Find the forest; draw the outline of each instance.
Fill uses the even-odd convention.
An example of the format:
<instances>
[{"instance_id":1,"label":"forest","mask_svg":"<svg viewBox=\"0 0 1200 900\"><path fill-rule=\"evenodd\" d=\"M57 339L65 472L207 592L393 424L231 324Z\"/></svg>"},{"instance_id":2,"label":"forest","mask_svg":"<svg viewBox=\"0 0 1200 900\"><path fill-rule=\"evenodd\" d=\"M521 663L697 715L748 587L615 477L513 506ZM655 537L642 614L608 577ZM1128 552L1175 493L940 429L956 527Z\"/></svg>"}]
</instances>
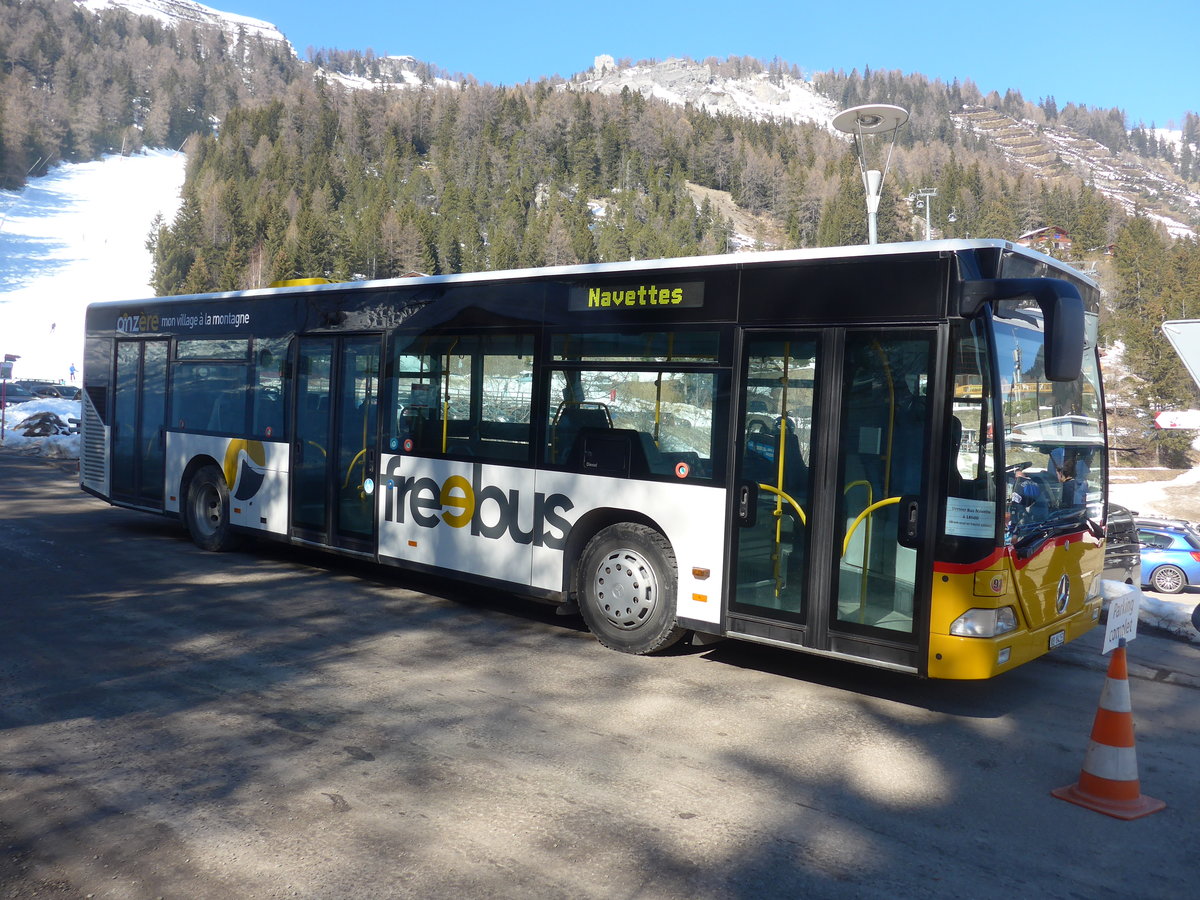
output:
<instances>
[{"instance_id":1,"label":"forest","mask_svg":"<svg viewBox=\"0 0 1200 900\"><path fill-rule=\"evenodd\" d=\"M397 64L366 52L318 49L299 61L284 44L187 25L173 27L110 9L98 17L66 0L0 0L0 186L13 189L57 163L154 147L184 148L189 158L182 205L173 222L156 222L147 237L154 260L153 286L160 295L260 287L282 278L319 276L343 280L720 253L747 247L792 248L865 243L867 237L861 177L850 143L819 125L721 115L647 99L629 89L616 96L582 92L560 78L501 88L416 63L423 85L347 88L339 72L362 79L394 77ZM878 219L880 241L921 239L926 223L907 198L918 189L937 190L936 237L1016 237L1049 224L1068 230L1079 258L1103 263L1108 310L1103 340L1122 341L1134 376L1126 387L1144 412L1197 403L1195 389L1156 327L1164 319L1200 315L1200 251L1194 241L1172 241L1137 209L1131 215L1074 175L1045 179L1014 169L999 152L950 117L965 106L994 108L1021 120L1069 127L1112 150L1161 160L1186 180L1200 176L1193 152L1200 121L1189 113L1178 153L1141 123L1129 130L1124 112L1026 100L1017 92L983 94L970 81L946 84L914 73L857 71L816 73L813 84L843 107L877 101L905 106L912 118L899 132ZM798 75L793 64L735 57L704 61L715 74L767 72L775 80ZM1164 464L1187 452L1175 435L1148 438Z\"/></svg>"}]
</instances>

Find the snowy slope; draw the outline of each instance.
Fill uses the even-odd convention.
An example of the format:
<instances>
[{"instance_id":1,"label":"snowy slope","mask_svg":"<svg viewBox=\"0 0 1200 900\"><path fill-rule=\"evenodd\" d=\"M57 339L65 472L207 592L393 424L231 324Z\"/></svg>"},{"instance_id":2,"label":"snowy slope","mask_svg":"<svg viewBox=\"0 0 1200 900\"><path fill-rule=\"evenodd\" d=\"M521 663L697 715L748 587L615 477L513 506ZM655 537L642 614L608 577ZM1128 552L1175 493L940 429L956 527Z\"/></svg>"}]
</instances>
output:
<instances>
[{"instance_id":1,"label":"snowy slope","mask_svg":"<svg viewBox=\"0 0 1200 900\"><path fill-rule=\"evenodd\" d=\"M242 30L249 36L259 36L270 41L287 42L284 36L273 23L236 14L219 11L190 0L76 0L79 5L93 12L101 13L106 9L112 8L125 10L134 15L152 17L167 25L173 25L183 22L199 25L219 27L232 37L236 37L238 30Z\"/></svg>"},{"instance_id":2,"label":"snowy slope","mask_svg":"<svg viewBox=\"0 0 1200 900\"><path fill-rule=\"evenodd\" d=\"M186 161L185 155L162 150L131 157L110 156L95 162L59 166L43 178L32 179L21 193L0 192L0 353L20 355L13 374L18 378L67 381L71 364L82 366L83 310L91 301L152 296L150 256L145 244L156 213L170 221L178 208Z\"/></svg>"}]
</instances>

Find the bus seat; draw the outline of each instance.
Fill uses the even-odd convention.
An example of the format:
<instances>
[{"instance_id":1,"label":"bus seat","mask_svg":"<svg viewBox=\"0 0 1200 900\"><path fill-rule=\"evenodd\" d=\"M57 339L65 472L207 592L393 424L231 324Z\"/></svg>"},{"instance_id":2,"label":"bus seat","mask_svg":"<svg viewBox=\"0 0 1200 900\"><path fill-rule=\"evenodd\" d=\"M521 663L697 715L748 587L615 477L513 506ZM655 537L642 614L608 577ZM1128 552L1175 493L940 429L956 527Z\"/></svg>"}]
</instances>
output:
<instances>
[{"instance_id":1,"label":"bus seat","mask_svg":"<svg viewBox=\"0 0 1200 900\"><path fill-rule=\"evenodd\" d=\"M582 429L612 429L612 422L607 407L599 403L583 401L584 402L565 402L559 405L554 418L551 437L553 462L565 462L572 454L577 437Z\"/></svg>"},{"instance_id":2,"label":"bus seat","mask_svg":"<svg viewBox=\"0 0 1200 900\"><path fill-rule=\"evenodd\" d=\"M239 386L224 389L217 394L206 429L213 432L239 433L245 430L245 392L243 387Z\"/></svg>"},{"instance_id":3,"label":"bus seat","mask_svg":"<svg viewBox=\"0 0 1200 900\"><path fill-rule=\"evenodd\" d=\"M778 455L780 443L779 430L747 433L743 463L744 477L762 483L774 485L779 480ZM790 427L784 436L783 443L784 467L782 489L799 502L807 499L809 470L802 454L798 435Z\"/></svg>"}]
</instances>

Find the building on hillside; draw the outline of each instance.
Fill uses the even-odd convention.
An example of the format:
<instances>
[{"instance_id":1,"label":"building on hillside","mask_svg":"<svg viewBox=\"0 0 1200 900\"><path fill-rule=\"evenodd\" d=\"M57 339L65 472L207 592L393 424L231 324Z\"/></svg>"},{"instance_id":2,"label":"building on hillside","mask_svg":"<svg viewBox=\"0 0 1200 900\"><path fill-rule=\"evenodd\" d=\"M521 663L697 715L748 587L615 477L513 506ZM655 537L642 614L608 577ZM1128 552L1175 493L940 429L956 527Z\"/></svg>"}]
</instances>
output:
<instances>
[{"instance_id":1,"label":"building on hillside","mask_svg":"<svg viewBox=\"0 0 1200 900\"><path fill-rule=\"evenodd\" d=\"M1060 253L1069 253L1072 248L1072 240L1069 234L1063 229L1056 226L1047 226L1026 233L1019 237L1015 243L1023 246L1049 253L1053 251Z\"/></svg>"}]
</instances>

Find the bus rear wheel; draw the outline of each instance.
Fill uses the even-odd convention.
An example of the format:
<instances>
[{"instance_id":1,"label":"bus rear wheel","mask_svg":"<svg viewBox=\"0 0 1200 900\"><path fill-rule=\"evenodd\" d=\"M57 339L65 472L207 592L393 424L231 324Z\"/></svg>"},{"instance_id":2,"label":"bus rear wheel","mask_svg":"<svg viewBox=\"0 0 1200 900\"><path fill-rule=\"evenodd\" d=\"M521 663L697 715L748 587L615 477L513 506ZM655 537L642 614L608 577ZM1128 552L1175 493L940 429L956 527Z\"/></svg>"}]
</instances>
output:
<instances>
[{"instance_id":1,"label":"bus rear wheel","mask_svg":"<svg viewBox=\"0 0 1200 900\"><path fill-rule=\"evenodd\" d=\"M585 547L578 570L577 594L581 613L589 629L601 644L614 650L639 655L665 650L680 640L687 631L676 624L675 606L678 580L675 556L668 541L658 532L644 525L621 523L602 529Z\"/></svg>"},{"instance_id":2,"label":"bus rear wheel","mask_svg":"<svg viewBox=\"0 0 1200 900\"><path fill-rule=\"evenodd\" d=\"M202 549L219 552L232 549L236 542L230 519L229 491L221 470L216 465L206 465L197 471L188 486L185 520L190 535L194 543Z\"/></svg>"}]
</instances>

